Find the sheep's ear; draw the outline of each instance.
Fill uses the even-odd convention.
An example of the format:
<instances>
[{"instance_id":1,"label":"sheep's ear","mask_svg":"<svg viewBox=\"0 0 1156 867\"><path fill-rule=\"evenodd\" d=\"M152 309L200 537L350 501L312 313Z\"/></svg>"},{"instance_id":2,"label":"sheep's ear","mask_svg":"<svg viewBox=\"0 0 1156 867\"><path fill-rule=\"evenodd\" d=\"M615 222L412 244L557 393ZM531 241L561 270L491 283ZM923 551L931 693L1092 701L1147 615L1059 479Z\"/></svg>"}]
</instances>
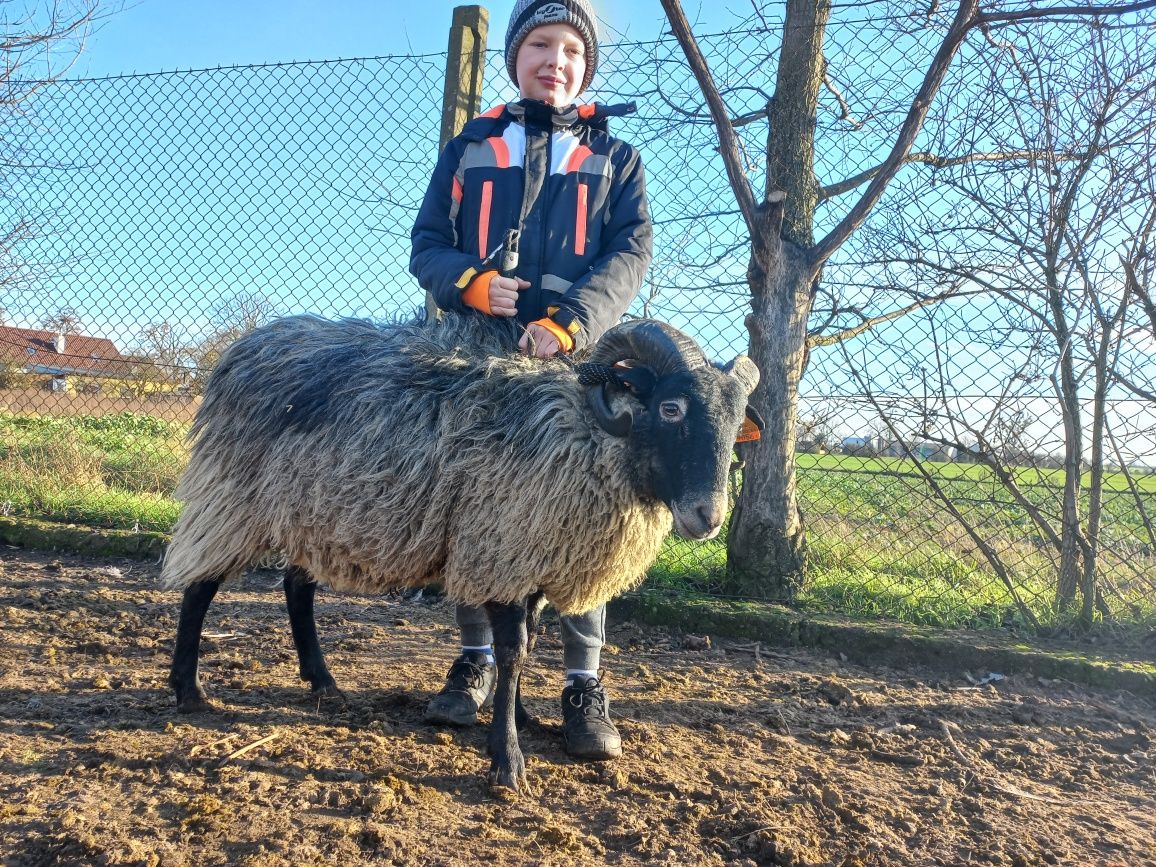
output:
<instances>
[{"instance_id":1,"label":"sheep's ear","mask_svg":"<svg viewBox=\"0 0 1156 867\"><path fill-rule=\"evenodd\" d=\"M641 400L645 401L653 390L657 377L653 370L632 360L618 362L614 366L615 377L619 384Z\"/></svg>"},{"instance_id":2,"label":"sheep's ear","mask_svg":"<svg viewBox=\"0 0 1156 867\"><path fill-rule=\"evenodd\" d=\"M723 367L723 372L735 377L742 384L748 395L754 390L760 380L760 373L757 367L751 359L745 355L740 355Z\"/></svg>"}]
</instances>

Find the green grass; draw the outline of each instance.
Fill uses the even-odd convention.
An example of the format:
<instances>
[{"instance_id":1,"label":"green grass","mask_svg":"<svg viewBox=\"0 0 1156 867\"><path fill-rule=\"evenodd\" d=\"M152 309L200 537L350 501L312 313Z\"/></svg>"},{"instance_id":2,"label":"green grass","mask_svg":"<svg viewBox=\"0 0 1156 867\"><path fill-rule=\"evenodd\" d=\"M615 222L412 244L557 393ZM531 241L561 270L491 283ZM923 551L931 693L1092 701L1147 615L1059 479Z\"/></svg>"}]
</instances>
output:
<instances>
[{"instance_id":1,"label":"green grass","mask_svg":"<svg viewBox=\"0 0 1156 867\"><path fill-rule=\"evenodd\" d=\"M798 602L804 608L942 627L1018 627L1025 618L976 545L933 497L911 462L899 458L799 455L798 491L808 528L807 587ZM0 512L99 527L170 531L180 511L171 496L187 459L186 424L129 414L100 417L50 418L0 413ZM1051 606L1055 565L1036 527L983 466L949 463L928 465L942 487L998 553L1011 575L1016 591L1041 624L1057 625ZM1156 624L1156 557L1121 473L1106 478L1103 578L1111 587L1110 604L1121 619L1140 624ZM670 537L649 575L649 585L726 595L725 529L718 539L698 544ZM1026 494L1046 512L1054 513L1060 472L1025 470L1017 478ZM1135 478L1156 513L1156 475Z\"/></svg>"},{"instance_id":2,"label":"green grass","mask_svg":"<svg viewBox=\"0 0 1156 867\"><path fill-rule=\"evenodd\" d=\"M186 460L185 435L188 426L131 413L100 417L37 417L0 413L0 505L5 513L103 527L168 531L175 521L180 509L171 496Z\"/></svg>"}]
</instances>

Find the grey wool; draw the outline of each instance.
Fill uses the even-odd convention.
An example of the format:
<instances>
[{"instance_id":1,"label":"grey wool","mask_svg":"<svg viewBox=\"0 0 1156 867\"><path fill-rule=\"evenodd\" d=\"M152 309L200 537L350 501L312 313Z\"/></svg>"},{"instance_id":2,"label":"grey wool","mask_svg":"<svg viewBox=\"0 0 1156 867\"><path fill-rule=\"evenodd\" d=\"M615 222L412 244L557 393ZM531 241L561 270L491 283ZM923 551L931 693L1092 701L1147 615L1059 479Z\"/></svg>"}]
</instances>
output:
<instances>
[{"instance_id":1,"label":"grey wool","mask_svg":"<svg viewBox=\"0 0 1156 867\"><path fill-rule=\"evenodd\" d=\"M516 59L518 50L527 35L536 27L559 23L571 25L577 30L585 45L586 70L579 94L590 85L598 64L598 44L596 22L593 10L588 0L518 0L512 12L505 39L505 54L507 69L513 83L517 85Z\"/></svg>"}]
</instances>

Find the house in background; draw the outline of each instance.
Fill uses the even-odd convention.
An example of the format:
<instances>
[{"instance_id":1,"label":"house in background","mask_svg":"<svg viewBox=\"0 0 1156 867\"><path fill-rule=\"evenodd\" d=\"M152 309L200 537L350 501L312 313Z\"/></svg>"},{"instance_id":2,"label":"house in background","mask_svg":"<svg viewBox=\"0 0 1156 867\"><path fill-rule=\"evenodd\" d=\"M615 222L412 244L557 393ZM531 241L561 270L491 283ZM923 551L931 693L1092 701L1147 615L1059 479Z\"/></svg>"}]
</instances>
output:
<instances>
[{"instance_id":1,"label":"house in background","mask_svg":"<svg viewBox=\"0 0 1156 867\"><path fill-rule=\"evenodd\" d=\"M125 377L130 365L111 340L74 334L0 326L0 366L12 372L25 374L54 391L67 391L70 377L89 379L119 379Z\"/></svg>"}]
</instances>

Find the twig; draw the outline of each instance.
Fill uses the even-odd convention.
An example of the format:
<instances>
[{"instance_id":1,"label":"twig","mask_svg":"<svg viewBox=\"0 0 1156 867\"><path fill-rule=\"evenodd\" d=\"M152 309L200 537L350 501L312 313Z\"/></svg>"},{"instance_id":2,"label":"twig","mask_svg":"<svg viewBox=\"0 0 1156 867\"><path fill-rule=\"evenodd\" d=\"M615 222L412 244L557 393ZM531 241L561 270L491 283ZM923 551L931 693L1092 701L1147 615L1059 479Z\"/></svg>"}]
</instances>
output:
<instances>
[{"instance_id":1,"label":"twig","mask_svg":"<svg viewBox=\"0 0 1156 867\"><path fill-rule=\"evenodd\" d=\"M206 750L225 743L237 737L237 733L232 733L209 743L197 744L191 747L189 754L189 758L193 757L202 750Z\"/></svg>"},{"instance_id":2,"label":"twig","mask_svg":"<svg viewBox=\"0 0 1156 867\"><path fill-rule=\"evenodd\" d=\"M215 633L205 632L202 637L217 641L225 641L245 637L247 633L231 632Z\"/></svg>"},{"instance_id":3,"label":"twig","mask_svg":"<svg viewBox=\"0 0 1156 867\"><path fill-rule=\"evenodd\" d=\"M220 765L222 766L230 761L243 755L254 749L267 743L279 737L282 732L277 731L265 737L244 746L235 751L221 760Z\"/></svg>"},{"instance_id":4,"label":"twig","mask_svg":"<svg viewBox=\"0 0 1156 867\"><path fill-rule=\"evenodd\" d=\"M948 745L959 760L974 776L976 780L989 786L1005 794L1017 797L1045 803L1068 805L1074 802L1081 803L1093 803L1108 806L1108 802L1096 801L1089 799L1063 799L1037 795L1003 782L993 775L985 775L963 751L952 736L948 723L943 720L939 720L941 731Z\"/></svg>"},{"instance_id":5,"label":"twig","mask_svg":"<svg viewBox=\"0 0 1156 867\"><path fill-rule=\"evenodd\" d=\"M759 827L732 838L730 842L735 843L753 835L765 831L773 831L780 830L782 826L774 825L769 825L767 826Z\"/></svg>"},{"instance_id":6,"label":"twig","mask_svg":"<svg viewBox=\"0 0 1156 867\"><path fill-rule=\"evenodd\" d=\"M746 652L753 653L757 661L761 662L763 657L768 657L785 661L796 662L794 658L787 655L777 653L764 649L759 641L755 641L748 644L727 644L722 648L727 651Z\"/></svg>"}]
</instances>

